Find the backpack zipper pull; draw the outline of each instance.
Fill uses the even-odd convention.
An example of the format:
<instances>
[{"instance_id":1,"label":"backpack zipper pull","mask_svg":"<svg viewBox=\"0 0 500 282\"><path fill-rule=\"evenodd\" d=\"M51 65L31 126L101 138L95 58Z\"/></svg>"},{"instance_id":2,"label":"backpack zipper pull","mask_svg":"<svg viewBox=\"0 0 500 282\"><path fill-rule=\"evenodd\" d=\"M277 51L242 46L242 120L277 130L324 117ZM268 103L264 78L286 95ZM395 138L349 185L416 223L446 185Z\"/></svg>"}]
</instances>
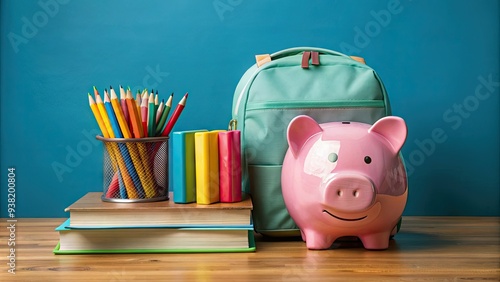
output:
<instances>
[{"instance_id":1,"label":"backpack zipper pull","mask_svg":"<svg viewBox=\"0 0 500 282\"><path fill-rule=\"evenodd\" d=\"M228 126L228 131L235 130L237 130L237 120L235 119L231 119Z\"/></svg>"},{"instance_id":2,"label":"backpack zipper pull","mask_svg":"<svg viewBox=\"0 0 500 282\"><path fill-rule=\"evenodd\" d=\"M319 52L315 51L313 51L311 52L312 58L312 65L320 66L318 65L320 65L319 58Z\"/></svg>"},{"instance_id":3,"label":"backpack zipper pull","mask_svg":"<svg viewBox=\"0 0 500 282\"><path fill-rule=\"evenodd\" d=\"M308 69L309 67L309 61L311 53L310 51L304 51L303 53L301 67L304 69Z\"/></svg>"}]
</instances>

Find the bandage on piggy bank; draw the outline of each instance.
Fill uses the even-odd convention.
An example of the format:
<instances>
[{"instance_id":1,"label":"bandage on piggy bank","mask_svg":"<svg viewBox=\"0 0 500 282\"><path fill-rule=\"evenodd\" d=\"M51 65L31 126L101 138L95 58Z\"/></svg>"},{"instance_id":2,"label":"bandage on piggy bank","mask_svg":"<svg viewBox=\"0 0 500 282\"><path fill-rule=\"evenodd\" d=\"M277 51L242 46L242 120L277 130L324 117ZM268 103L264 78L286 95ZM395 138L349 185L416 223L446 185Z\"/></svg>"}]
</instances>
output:
<instances>
[{"instance_id":1,"label":"bandage on piggy bank","mask_svg":"<svg viewBox=\"0 0 500 282\"><path fill-rule=\"evenodd\" d=\"M337 238L348 236L354 236L359 238L366 249L388 249L390 237L395 234L407 200L407 177L405 168L399 153L406 139L408 127L402 118L391 116L382 118L372 125L355 122L334 122L319 124L309 116L302 115L294 118L290 123L287 130L288 150L285 156L281 174L283 198L288 211L300 229L302 237L308 249L329 249Z\"/></svg>"}]
</instances>

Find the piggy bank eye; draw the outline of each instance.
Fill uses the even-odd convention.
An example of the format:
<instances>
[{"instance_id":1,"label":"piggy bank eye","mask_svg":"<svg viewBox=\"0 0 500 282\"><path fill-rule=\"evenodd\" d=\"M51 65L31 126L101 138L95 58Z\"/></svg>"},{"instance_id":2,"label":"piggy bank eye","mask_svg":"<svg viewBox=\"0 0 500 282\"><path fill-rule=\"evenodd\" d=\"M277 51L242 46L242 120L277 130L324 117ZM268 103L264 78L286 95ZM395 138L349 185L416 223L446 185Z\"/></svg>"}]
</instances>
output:
<instances>
[{"instance_id":1,"label":"piggy bank eye","mask_svg":"<svg viewBox=\"0 0 500 282\"><path fill-rule=\"evenodd\" d=\"M364 161L366 164L370 164L372 160L371 159L369 156L365 156Z\"/></svg>"},{"instance_id":2,"label":"piggy bank eye","mask_svg":"<svg viewBox=\"0 0 500 282\"><path fill-rule=\"evenodd\" d=\"M328 160L333 163L337 161L338 159L338 155L335 153L330 153L328 156Z\"/></svg>"}]
</instances>

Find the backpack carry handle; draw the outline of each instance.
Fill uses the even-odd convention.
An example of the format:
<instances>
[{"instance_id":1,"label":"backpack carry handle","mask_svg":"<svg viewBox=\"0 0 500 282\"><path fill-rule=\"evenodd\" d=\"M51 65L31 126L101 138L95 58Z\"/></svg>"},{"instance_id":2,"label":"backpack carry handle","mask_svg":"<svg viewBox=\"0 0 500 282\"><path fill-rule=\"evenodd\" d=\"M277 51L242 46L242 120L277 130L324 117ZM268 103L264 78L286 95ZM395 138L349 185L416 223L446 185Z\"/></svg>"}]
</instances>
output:
<instances>
[{"instance_id":1,"label":"backpack carry handle","mask_svg":"<svg viewBox=\"0 0 500 282\"><path fill-rule=\"evenodd\" d=\"M263 54L255 56L257 66L259 67L273 60L293 55L299 54L303 52L306 57L303 57L303 60L306 60L312 53L313 57L313 60L316 59L316 63L313 62L313 64L318 65L319 63L318 58L318 54L326 54L330 55L343 57L351 59L365 64L364 60L360 57L349 56L345 54L335 51L327 49L322 48L310 47L293 47L295 48L290 48L279 51L272 54ZM304 68L308 68L308 63L306 67L305 61L301 63Z\"/></svg>"},{"instance_id":2,"label":"backpack carry handle","mask_svg":"<svg viewBox=\"0 0 500 282\"><path fill-rule=\"evenodd\" d=\"M351 57L345 54L335 51L327 49L322 48L310 47L293 47L295 48L291 48L279 51L270 55L271 59L276 59L278 58L287 56L300 53L304 51L313 51L318 52L321 54L328 54L333 55L340 56L353 59Z\"/></svg>"}]
</instances>

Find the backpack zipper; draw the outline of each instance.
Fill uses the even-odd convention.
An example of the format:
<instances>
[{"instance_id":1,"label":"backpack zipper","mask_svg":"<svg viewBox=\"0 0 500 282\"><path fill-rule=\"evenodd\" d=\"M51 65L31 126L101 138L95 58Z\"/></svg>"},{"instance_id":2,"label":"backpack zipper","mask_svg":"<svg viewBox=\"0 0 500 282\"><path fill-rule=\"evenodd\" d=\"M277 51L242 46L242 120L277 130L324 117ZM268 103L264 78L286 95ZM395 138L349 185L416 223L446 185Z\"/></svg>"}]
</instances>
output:
<instances>
[{"instance_id":1,"label":"backpack zipper","mask_svg":"<svg viewBox=\"0 0 500 282\"><path fill-rule=\"evenodd\" d=\"M257 110L290 109L313 108L381 108L385 106L384 101L382 100L338 100L330 102L326 101L275 101L259 102L251 103L247 104L246 110Z\"/></svg>"}]
</instances>

